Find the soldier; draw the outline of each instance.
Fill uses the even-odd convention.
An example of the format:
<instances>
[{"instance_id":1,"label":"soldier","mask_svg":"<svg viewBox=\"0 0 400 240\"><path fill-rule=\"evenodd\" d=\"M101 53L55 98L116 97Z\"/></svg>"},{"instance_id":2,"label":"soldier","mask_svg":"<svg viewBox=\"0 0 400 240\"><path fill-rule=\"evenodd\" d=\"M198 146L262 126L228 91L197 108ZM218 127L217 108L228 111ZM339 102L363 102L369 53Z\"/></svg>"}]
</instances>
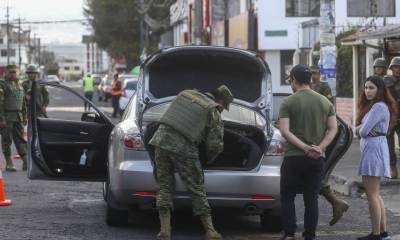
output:
<instances>
[{"instance_id":1,"label":"soldier","mask_svg":"<svg viewBox=\"0 0 400 240\"><path fill-rule=\"evenodd\" d=\"M315 91L326 97L332 104L333 102L333 98L329 84L325 81L321 81L320 78L320 70L318 66L313 65L313 66L310 67L310 70L312 74L312 82L311 89Z\"/></svg>"},{"instance_id":2,"label":"soldier","mask_svg":"<svg viewBox=\"0 0 400 240\"><path fill-rule=\"evenodd\" d=\"M389 68L392 72L392 76L385 76L384 79L386 86L390 91L391 95L395 98L399 108L398 113L398 118L397 123L394 127L390 132L388 136L388 142L390 155L391 175L392 179L398 179L397 161L397 157L395 151L395 146L394 133L396 133L400 140L400 121L399 123L400 115L400 57L394 57L391 62Z\"/></svg>"},{"instance_id":3,"label":"soldier","mask_svg":"<svg viewBox=\"0 0 400 240\"><path fill-rule=\"evenodd\" d=\"M325 177L322 182L322 185L320 191L320 195L324 196L327 200L332 206L333 216L329 224L332 225L336 224L347 210L348 210L349 206L347 202L338 198L334 194L331 189L328 183L328 177ZM320 71L319 67L314 65L309 68L312 74L312 89L317 92L324 96L333 104L333 98L331 94L331 90L328 83L320 81Z\"/></svg>"},{"instance_id":4,"label":"soldier","mask_svg":"<svg viewBox=\"0 0 400 240\"><path fill-rule=\"evenodd\" d=\"M39 117L43 117L47 118L46 107L48 106L49 102L49 95L47 90L45 86L41 86L37 84L36 110L36 116ZM30 107L29 107L31 95L32 82L37 80L38 73L37 68L33 65L28 65L26 72L28 76L28 80L24 81L22 84L24 91L28 110L29 112Z\"/></svg>"},{"instance_id":5,"label":"soldier","mask_svg":"<svg viewBox=\"0 0 400 240\"><path fill-rule=\"evenodd\" d=\"M226 86L222 85L216 90L211 93L203 94L195 90L186 90L181 92L171 104L160 120L160 126L148 144L155 146L155 177L157 184L157 204L161 226L161 230L157 237L158 239L169 240L171 236L170 216L170 212L172 208L172 194L174 190L174 173L176 169L187 189L191 194L194 215L199 215L206 233L206 239L222 239L221 235L215 230L213 225L210 207L206 197L206 193L204 187L204 176L199 157L199 147L200 143L204 143L206 149L205 154L208 162L212 162L223 151L223 123L221 119L221 113L224 109L229 110L229 105L233 100L233 96L230 91Z\"/></svg>"},{"instance_id":6,"label":"soldier","mask_svg":"<svg viewBox=\"0 0 400 240\"><path fill-rule=\"evenodd\" d=\"M386 74L386 69L387 67L385 59L381 58L376 58L378 59L375 59L373 66L374 71L374 75L378 76L383 78Z\"/></svg>"},{"instance_id":7,"label":"soldier","mask_svg":"<svg viewBox=\"0 0 400 240\"><path fill-rule=\"evenodd\" d=\"M24 92L22 87L17 78L17 69L16 65L8 65L6 68L6 75L4 80L0 80L0 124L2 139L2 147L6 162L6 171L16 171L11 158L11 145L13 140L19 155L22 157L23 163L23 170L27 170L26 153L26 142L23 136L24 127L27 123L26 105L24 98Z\"/></svg>"}]
</instances>

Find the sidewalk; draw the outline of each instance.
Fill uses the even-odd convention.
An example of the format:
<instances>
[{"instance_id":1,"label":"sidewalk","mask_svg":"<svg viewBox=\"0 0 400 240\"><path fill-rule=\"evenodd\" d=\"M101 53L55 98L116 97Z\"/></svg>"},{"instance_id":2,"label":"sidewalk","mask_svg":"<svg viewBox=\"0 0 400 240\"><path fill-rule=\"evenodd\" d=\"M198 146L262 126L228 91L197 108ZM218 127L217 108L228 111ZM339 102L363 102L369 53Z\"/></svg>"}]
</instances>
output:
<instances>
[{"instance_id":1,"label":"sidewalk","mask_svg":"<svg viewBox=\"0 0 400 240\"><path fill-rule=\"evenodd\" d=\"M360 158L359 140L355 137L350 147L346 153L341 159L334 169L330 178L331 188L337 192L347 196L356 196L360 185L361 187L361 178L358 174L358 166ZM400 180L398 179L394 180L388 179L382 179L382 185L400 184Z\"/></svg>"}]
</instances>

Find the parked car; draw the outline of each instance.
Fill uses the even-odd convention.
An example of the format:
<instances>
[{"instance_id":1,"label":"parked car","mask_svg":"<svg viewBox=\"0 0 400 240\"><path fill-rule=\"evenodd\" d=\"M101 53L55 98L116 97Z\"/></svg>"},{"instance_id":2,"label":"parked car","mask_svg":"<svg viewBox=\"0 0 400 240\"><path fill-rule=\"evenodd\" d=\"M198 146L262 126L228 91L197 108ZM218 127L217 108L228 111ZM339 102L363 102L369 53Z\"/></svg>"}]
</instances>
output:
<instances>
[{"instance_id":1,"label":"parked car","mask_svg":"<svg viewBox=\"0 0 400 240\"><path fill-rule=\"evenodd\" d=\"M34 115L37 111L31 111L28 139L30 147L28 159L28 175L30 179L89 181L103 181L103 196L107 203L106 220L109 225L125 225L128 220L128 210L132 209L151 210L155 208L156 185L153 175L153 150L147 144L157 127L157 121L177 94L184 89L197 89L203 92L212 90L222 84L228 85L235 98L228 111L223 111L222 118L225 126L224 149L213 164L203 164L207 197L212 208L221 208L234 210L247 215L259 215L261 226L268 231L281 231L280 178L280 168L283 158L283 139L278 129L273 126L270 117L272 104L271 75L267 63L256 54L248 51L230 48L206 46L186 46L161 50L149 57L142 65L142 73L138 80L137 89L130 101L120 123L114 126L106 115L90 102L94 112L82 114L81 121L75 121L51 118L39 118ZM334 165L349 148L352 138L352 130L338 117L339 130L335 139L326 152L326 177L332 170ZM191 207L191 199L180 178L176 176L174 201L176 209ZM48 83L40 83L74 93L69 87ZM249 144L240 143L237 138L245 138ZM83 99L80 95L76 94L77 98ZM258 152L255 156L249 153Z\"/></svg>"},{"instance_id":2,"label":"parked car","mask_svg":"<svg viewBox=\"0 0 400 240\"><path fill-rule=\"evenodd\" d=\"M124 83L122 85L122 96L120 97L119 104L121 110L124 111L129 102L130 99L136 91L138 78L136 77L132 77L134 78L128 78L124 79Z\"/></svg>"},{"instance_id":3,"label":"parked car","mask_svg":"<svg viewBox=\"0 0 400 240\"><path fill-rule=\"evenodd\" d=\"M57 75L47 75L46 81L49 82L60 82L60 81Z\"/></svg>"},{"instance_id":4,"label":"parked car","mask_svg":"<svg viewBox=\"0 0 400 240\"><path fill-rule=\"evenodd\" d=\"M137 79L138 77L137 75L129 74L122 74L120 75L119 76L119 80L120 80L122 85L123 85L126 79L130 79L135 78Z\"/></svg>"},{"instance_id":5,"label":"parked car","mask_svg":"<svg viewBox=\"0 0 400 240\"><path fill-rule=\"evenodd\" d=\"M113 81L112 76L110 76L106 75L102 80L100 84L97 87L98 101L102 101L103 100L107 102L111 97L111 93L112 83Z\"/></svg>"},{"instance_id":6,"label":"parked car","mask_svg":"<svg viewBox=\"0 0 400 240\"><path fill-rule=\"evenodd\" d=\"M92 75L94 86L98 86L101 82L102 78L100 74L94 74Z\"/></svg>"}]
</instances>

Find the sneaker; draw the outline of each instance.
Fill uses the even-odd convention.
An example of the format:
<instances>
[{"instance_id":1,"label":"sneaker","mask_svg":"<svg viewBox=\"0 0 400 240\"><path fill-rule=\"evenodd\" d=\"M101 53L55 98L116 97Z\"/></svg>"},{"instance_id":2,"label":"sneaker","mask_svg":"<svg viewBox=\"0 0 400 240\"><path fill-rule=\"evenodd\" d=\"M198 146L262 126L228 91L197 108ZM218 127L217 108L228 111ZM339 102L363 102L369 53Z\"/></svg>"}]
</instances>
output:
<instances>
[{"instance_id":1,"label":"sneaker","mask_svg":"<svg viewBox=\"0 0 400 240\"><path fill-rule=\"evenodd\" d=\"M372 233L369 234L369 235L362 237L356 238L359 240L381 240L381 236L379 235L375 235Z\"/></svg>"},{"instance_id":2,"label":"sneaker","mask_svg":"<svg viewBox=\"0 0 400 240\"><path fill-rule=\"evenodd\" d=\"M380 234L381 240L391 240L392 239L388 232L383 232Z\"/></svg>"}]
</instances>

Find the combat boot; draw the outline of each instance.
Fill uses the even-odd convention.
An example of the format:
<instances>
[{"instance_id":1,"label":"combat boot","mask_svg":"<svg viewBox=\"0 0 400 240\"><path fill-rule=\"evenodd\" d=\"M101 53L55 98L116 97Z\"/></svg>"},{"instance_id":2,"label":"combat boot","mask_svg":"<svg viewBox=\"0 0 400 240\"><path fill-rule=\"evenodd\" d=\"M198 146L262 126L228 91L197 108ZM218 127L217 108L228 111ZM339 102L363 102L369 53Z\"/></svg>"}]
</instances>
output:
<instances>
[{"instance_id":1,"label":"combat boot","mask_svg":"<svg viewBox=\"0 0 400 240\"><path fill-rule=\"evenodd\" d=\"M398 177L398 171L396 165L391 165L391 179L397 179Z\"/></svg>"},{"instance_id":2,"label":"combat boot","mask_svg":"<svg viewBox=\"0 0 400 240\"><path fill-rule=\"evenodd\" d=\"M27 159L26 155L22 157L23 164L22 165L22 170L25 171L27 170Z\"/></svg>"},{"instance_id":3,"label":"combat boot","mask_svg":"<svg viewBox=\"0 0 400 240\"><path fill-rule=\"evenodd\" d=\"M171 228L170 215L170 211L160 210L159 213L160 227L160 231L157 236L157 240L170 240L171 238Z\"/></svg>"},{"instance_id":4,"label":"combat boot","mask_svg":"<svg viewBox=\"0 0 400 240\"><path fill-rule=\"evenodd\" d=\"M205 232L205 240L218 240L222 239L222 237L215 229L213 225L212 219L211 215L204 215L206 216L201 216L201 221L203 225Z\"/></svg>"},{"instance_id":5,"label":"combat boot","mask_svg":"<svg viewBox=\"0 0 400 240\"><path fill-rule=\"evenodd\" d=\"M16 169L13 164L11 157L7 157L5 158L6 162L6 171L15 172L16 172Z\"/></svg>"},{"instance_id":6,"label":"combat boot","mask_svg":"<svg viewBox=\"0 0 400 240\"><path fill-rule=\"evenodd\" d=\"M349 207L348 203L343 200L339 199L335 196L330 188L323 188L321 191L321 193L327 200L332 206L333 217L329 223L330 227L331 226L337 223L343 215L349 208Z\"/></svg>"}]
</instances>

